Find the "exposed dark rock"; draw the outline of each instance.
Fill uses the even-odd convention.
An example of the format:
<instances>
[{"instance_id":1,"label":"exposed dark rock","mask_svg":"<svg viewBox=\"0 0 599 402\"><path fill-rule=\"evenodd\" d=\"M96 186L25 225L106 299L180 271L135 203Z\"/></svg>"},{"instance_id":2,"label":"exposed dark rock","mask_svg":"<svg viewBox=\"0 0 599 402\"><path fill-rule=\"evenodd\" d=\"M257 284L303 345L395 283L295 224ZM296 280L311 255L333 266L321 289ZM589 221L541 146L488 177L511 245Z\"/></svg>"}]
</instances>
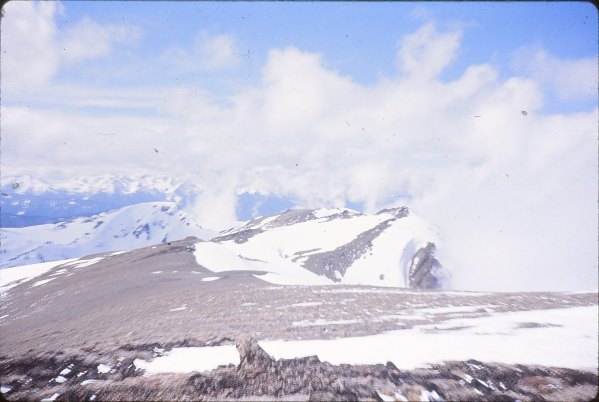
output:
<instances>
[{"instance_id":1,"label":"exposed dark rock","mask_svg":"<svg viewBox=\"0 0 599 402\"><path fill-rule=\"evenodd\" d=\"M312 254L306 257L303 266L307 269L319 275L322 275L336 282L339 282L349 266L355 261L367 253L372 249L372 241L378 237L391 223L395 218L383 221L373 228L359 234L356 239L333 250L325 252Z\"/></svg>"},{"instance_id":2,"label":"exposed dark rock","mask_svg":"<svg viewBox=\"0 0 599 402\"><path fill-rule=\"evenodd\" d=\"M264 231L260 228L256 229L242 229L236 232L229 234L219 236L212 239L212 241L219 242L232 240L238 244L247 242L250 238L254 236L263 232Z\"/></svg>"},{"instance_id":3,"label":"exposed dark rock","mask_svg":"<svg viewBox=\"0 0 599 402\"><path fill-rule=\"evenodd\" d=\"M221 400L229 399L268 400L283 398L290 400L334 400L339 401L382 400L381 394L391 398L398 395L409 400L420 400L424 396L430 400L453 400L476 401L480 400L511 401L553 400L586 401L597 396L597 374L564 368L484 363L476 360L435 364L428 368L401 371L392 363L372 365L358 365L342 364L338 366L322 361L316 356L275 360L264 351L253 337L243 336L236 341L242 363L238 366L222 366L212 371L198 374L167 374L144 377L139 370L133 370L133 356L111 362L115 369L107 374L98 374L96 368L99 362L93 355L82 357L59 354L43 357L24 357L18 360L0 360L0 376L2 384L11 388L4 396L10 400L38 400L59 393L57 400L88 400L92 395L101 400ZM69 379L64 384L56 384L51 381L66 367L72 367L73 371L65 376ZM90 379L98 381L82 385L82 381Z\"/></svg>"},{"instance_id":4,"label":"exposed dark rock","mask_svg":"<svg viewBox=\"0 0 599 402\"><path fill-rule=\"evenodd\" d=\"M434 244L429 241L426 246L418 250L414 256L410 265L409 274L409 288L430 289L440 289L441 285L440 281L436 273L441 269L441 265L434 256L436 248Z\"/></svg>"},{"instance_id":5,"label":"exposed dark rock","mask_svg":"<svg viewBox=\"0 0 599 402\"><path fill-rule=\"evenodd\" d=\"M239 368L253 368L257 367L264 368L270 366L274 360L261 348L255 338L246 335L242 337L237 341L236 346L240 354L240 361Z\"/></svg>"},{"instance_id":6,"label":"exposed dark rock","mask_svg":"<svg viewBox=\"0 0 599 402\"><path fill-rule=\"evenodd\" d=\"M390 208L384 209L378 212L377 211L377 215L381 214L386 213L393 215L397 218L402 218L408 216L410 211L408 207L399 207L395 208Z\"/></svg>"}]
</instances>

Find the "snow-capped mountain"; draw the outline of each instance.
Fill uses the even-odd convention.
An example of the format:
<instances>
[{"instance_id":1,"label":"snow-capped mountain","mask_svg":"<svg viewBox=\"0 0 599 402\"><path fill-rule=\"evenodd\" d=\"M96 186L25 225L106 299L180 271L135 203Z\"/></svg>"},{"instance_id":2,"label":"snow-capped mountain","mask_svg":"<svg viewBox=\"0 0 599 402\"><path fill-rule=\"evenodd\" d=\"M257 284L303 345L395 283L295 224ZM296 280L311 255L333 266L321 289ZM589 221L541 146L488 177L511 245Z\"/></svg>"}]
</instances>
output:
<instances>
[{"instance_id":1,"label":"snow-capped mountain","mask_svg":"<svg viewBox=\"0 0 599 402\"><path fill-rule=\"evenodd\" d=\"M86 256L106 251L129 250L193 236L201 240L195 245L195 259L198 264L213 272L240 270L249 271L261 279L271 283L311 285L350 284L418 288L440 288L446 274L435 257L436 247L441 243L439 234L435 228L405 207L386 209L371 215L347 209L288 210L282 213L252 220L242 225L216 234L200 226L174 203L164 202L151 202L129 206L110 212L63 222L18 228L0 228L0 268Z\"/></svg>"},{"instance_id":2,"label":"snow-capped mountain","mask_svg":"<svg viewBox=\"0 0 599 402\"><path fill-rule=\"evenodd\" d=\"M54 224L47 224L17 228L0 228L0 268L85 256L106 251L129 250L157 243L180 239L190 236L207 239L215 233L200 226L188 215L171 202L152 202L138 204L84 218L79 218Z\"/></svg>"},{"instance_id":3,"label":"snow-capped mountain","mask_svg":"<svg viewBox=\"0 0 599 402\"><path fill-rule=\"evenodd\" d=\"M220 272L227 270L248 270L258 272L260 278L276 284L328 284L335 283L420 288L439 288L445 274L440 264L434 257L436 247L440 242L440 236L435 228L417 216L406 207L381 210L373 216L346 209L290 210L276 215L255 219L240 227L223 232L209 242L199 242L195 247L196 262L211 271Z\"/></svg>"},{"instance_id":4,"label":"snow-capped mountain","mask_svg":"<svg viewBox=\"0 0 599 402\"><path fill-rule=\"evenodd\" d=\"M17 176L2 176L0 188L0 228L29 226L61 222L84 216L88 217L102 212L109 211L140 203L173 201L179 203L187 194L190 185L166 177L145 175L119 176L112 175L92 177L81 177L49 182L39 177L26 174Z\"/></svg>"}]
</instances>

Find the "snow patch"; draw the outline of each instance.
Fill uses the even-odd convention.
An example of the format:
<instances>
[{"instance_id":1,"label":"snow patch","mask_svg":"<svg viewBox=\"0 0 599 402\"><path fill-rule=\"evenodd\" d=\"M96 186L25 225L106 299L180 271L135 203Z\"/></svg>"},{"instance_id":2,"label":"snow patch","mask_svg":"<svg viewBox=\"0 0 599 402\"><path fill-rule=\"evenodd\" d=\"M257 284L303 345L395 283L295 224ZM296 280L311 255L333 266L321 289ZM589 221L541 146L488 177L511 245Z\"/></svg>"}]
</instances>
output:
<instances>
[{"instance_id":1,"label":"snow patch","mask_svg":"<svg viewBox=\"0 0 599 402\"><path fill-rule=\"evenodd\" d=\"M292 322L292 326L305 327L312 326L335 325L342 325L355 324L360 321L356 319L344 320L335 320L331 321L322 319L318 319L314 321L305 320L303 321L298 321Z\"/></svg>"},{"instance_id":2,"label":"snow patch","mask_svg":"<svg viewBox=\"0 0 599 402\"><path fill-rule=\"evenodd\" d=\"M595 371L598 354L596 346L598 342L598 305L584 307L502 313L487 317L452 319L440 324L427 324L404 330L397 330L375 335L324 340L281 341L277 340L258 342L275 359L318 355L321 360L336 364L374 364L392 361L399 369L414 369L432 363L453 360L467 360L472 359L517 364L535 364ZM558 326L531 328L519 328L518 322L540 321Z\"/></svg>"},{"instance_id":3,"label":"snow patch","mask_svg":"<svg viewBox=\"0 0 599 402\"><path fill-rule=\"evenodd\" d=\"M66 260L62 260L21 266L9 268L0 269L0 294L5 292L13 287L39 276L60 265L73 261L75 259L68 259Z\"/></svg>"},{"instance_id":4,"label":"snow patch","mask_svg":"<svg viewBox=\"0 0 599 402\"><path fill-rule=\"evenodd\" d=\"M378 391L377 392L377 393L381 400L385 402L394 402L396 399L392 396L387 395L382 393Z\"/></svg>"},{"instance_id":5,"label":"snow patch","mask_svg":"<svg viewBox=\"0 0 599 402\"><path fill-rule=\"evenodd\" d=\"M220 277L204 277L206 278L202 278L201 281L214 281L220 279Z\"/></svg>"},{"instance_id":6,"label":"snow patch","mask_svg":"<svg viewBox=\"0 0 599 402\"><path fill-rule=\"evenodd\" d=\"M301 307L316 306L324 304L321 302L300 302L302 303L297 303L291 304L291 307Z\"/></svg>"},{"instance_id":7,"label":"snow patch","mask_svg":"<svg viewBox=\"0 0 599 402\"><path fill-rule=\"evenodd\" d=\"M214 369L221 365L226 365L231 364L238 365L240 361L239 353L234 345L224 345L223 346L203 347L174 348L163 356L157 358L150 362L146 362L137 358L134 362L136 367L144 369L147 375L166 373L185 373L209 371Z\"/></svg>"},{"instance_id":8,"label":"snow patch","mask_svg":"<svg viewBox=\"0 0 599 402\"><path fill-rule=\"evenodd\" d=\"M67 381L67 379L66 378L62 376L57 376L59 377L54 378L54 381L57 383L63 383Z\"/></svg>"},{"instance_id":9,"label":"snow patch","mask_svg":"<svg viewBox=\"0 0 599 402\"><path fill-rule=\"evenodd\" d=\"M57 278L48 278L50 279L46 279L35 282L32 286L33 287L35 287L40 286L49 282Z\"/></svg>"},{"instance_id":10,"label":"snow patch","mask_svg":"<svg viewBox=\"0 0 599 402\"><path fill-rule=\"evenodd\" d=\"M302 267L291 262L280 256L275 257L271 262L258 261L254 258L243 258L237 253L229 248L229 246L221 243L205 242L200 242L195 245L194 255L198 264L214 272L222 272L234 270L253 271L267 271L265 275L253 275L258 278L274 284L293 285L293 284L310 285L317 285L330 284L330 281L307 270Z\"/></svg>"},{"instance_id":11,"label":"snow patch","mask_svg":"<svg viewBox=\"0 0 599 402\"><path fill-rule=\"evenodd\" d=\"M98 374L99 373L103 373L101 374L109 373L112 368L110 365L103 364L99 364L97 367Z\"/></svg>"},{"instance_id":12,"label":"snow patch","mask_svg":"<svg viewBox=\"0 0 599 402\"><path fill-rule=\"evenodd\" d=\"M415 309L415 312L420 313L431 314L435 315L456 313L471 312L478 310L489 308L495 306L485 305L473 305L471 306L455 306L437 307L423 308Z\"/></svg>"}]
</instances>

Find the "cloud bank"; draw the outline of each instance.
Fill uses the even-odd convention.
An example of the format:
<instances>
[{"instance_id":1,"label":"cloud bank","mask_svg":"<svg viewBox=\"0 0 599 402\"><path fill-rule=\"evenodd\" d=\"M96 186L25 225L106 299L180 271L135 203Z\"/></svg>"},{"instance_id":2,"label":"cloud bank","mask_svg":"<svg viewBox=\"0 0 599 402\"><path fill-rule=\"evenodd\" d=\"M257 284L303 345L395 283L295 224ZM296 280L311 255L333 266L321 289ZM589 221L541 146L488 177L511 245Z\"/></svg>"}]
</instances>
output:
<instances>
[{"instance_id":1,"label":"cloud bank","mask_svg":"<svg viewBox=\"0 0 599 402\"><path fill-rule=\"evenodd\" d=\"M235 208L240 192L267 194L295 200L299 207L338 207L357 202L368 212L403 203L438 226L446 241L439 258L454 272L451 286L459 289L530 290L597 288L597 109L577 113L548 115L541 112L549 89L567 97L587 96L589 70L597 77L597 69L584 60L560 60L546 53L535 53L531 63L546 66L543 70L523 68L521 74L503 78L492 64L470 65L456 80L444 81L439 76L458 54L462 32L441 30L429 21L412 34L398 39L397 73L367 86L326 67L326 57L291 46L269 50L257 84L241 85L226 99L195 85L109 88L54 83L53 79L63 65L87 59L109 57L114 46L132 46L144 36L137 28L129 35L85 18L71 31L60 32L54 23L60 3L8 3L3 29L2 86L13 99L21 88L34 91L41 106L2 102L2 167L5 175L27 173L59 181L65 177L143 174L167 176L193 185L195 192L190 207L206 226L223 227L235 221ZM191 48L166 48L162 54L179 54L181 62L171 68L213 71L236 66L235 38L224 33L211 36L202 30ZM99 38L103 45L90 50L75 42L89 34ZM59 51L66 43L72 51L67 56ZM38 63L30 63L35 52ZM104 108L101 113L89 106Z\"/></svg>"}]
</instances>

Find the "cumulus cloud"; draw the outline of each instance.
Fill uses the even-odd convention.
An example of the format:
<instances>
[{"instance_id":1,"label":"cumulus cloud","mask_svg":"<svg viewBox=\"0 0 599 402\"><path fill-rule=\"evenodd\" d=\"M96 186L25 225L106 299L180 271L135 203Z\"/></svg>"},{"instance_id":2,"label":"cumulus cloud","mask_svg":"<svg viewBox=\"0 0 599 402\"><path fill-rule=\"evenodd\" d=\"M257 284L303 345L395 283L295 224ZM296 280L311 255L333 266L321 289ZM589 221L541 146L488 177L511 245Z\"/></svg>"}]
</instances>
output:
<instances>
[{"instance_id":1,"label":"cumulus cloud","mask_svg":"<svg viewBox=\"0 0 599 402\"><path fill-rule=\"evenodd\" d=\"M438 225L447 242L440 250L442 260L453 272L453 288L504 290L573 289L597 285L597 109L555 116L541 113L545 96L544 81L533 76L500 78L499 72L489 64L470 65L459 78L445 83L438 76L458 53L461 31L440 32L431 22L399 42L397 74L365 86L324 66L324 56L292 47L271 50L262 69L260 82L218 102L206 90L196 87L161 87L148 90L86 88L89 98L115 99L125 104L143 102L156 113L140 116L132 114L83 114L72 108L41 110L12 106L2 108L2 159L5 172L30 172L41 175L101 175L134 171L171 177L194 185L195 195L188 206L209 226L226 226L235 220L235 207L240 190L294 199L302 207L340 206L359 202L369 211L406 202L418 213ZM205 54L215 54L215 65L225 65L233 45L227 40L207 41L200 36L197 61L201 64ZM98 135L107 132L115 136Z\"/></svg>"},{"instance_id":2,"label":"cumulus cloud","mask_svg":"<svg viewBox=\"0 0 599 402\"><path fill-rule=\"evenodd\" d=\"M2 19L1 30L2 34L1 43L3 51L2 64L2 85L3 89L12 82L22 88L34 87L47 82L58 70L60 59L57 49L56 35L57 31L54 21L55 14L60 11L60 2L10 2L3 6L4 15Z\"/></svg>"},{"instance_id":3,"label":"cumulus cloud","mask_svg":"<svg viewBox=\"0 0 599 402\"><path fill-rule=\"evenodd\" d=\"M55 21L56 17L64 13L61 3L56 1L47 2L29 1L7 3L3 6L4 16L2 20L2 35L1 42L3 51L1 80L3 92L9 95L23 91L30 92L37 90L49 84L62 65L96 58L108 55L115 44L135 44L141 36L141 30L134 26L125 27L118 25L101 25L88 18L83 18L74 26L62 31L57 28Z\"/></svg>"},{"instance_id":4,"label":"cumulus cloud","mask_svg":"<svg viewBox=\"0 0 599 402\"><path fill-rule=\"evenodd\" d=\"M554 56L543 49L529 47L525 47L518 50L513 57L512 64L515 69L524 73L530 76L547 87L562 100L570 100L579 98L590 99L594 99L597 95L598 86L597 57L590 57L578 59L561 59Z\"/></svg>"},{"instance_id":5,"label":"cumulus cloud","mask_svg":"<svg viewBox=\"0 0 599 402\"><path fill-rule=\"evenodd\" d=\"M430 79L437 77L448 63L452 61L459 47L461 32L448 32L440 33L436 28L435 23L429 22L424 25L417 31L405 37L401 42L398 57L398 63L401 69L412 78Z\"/></svg>"}]
</instances>

